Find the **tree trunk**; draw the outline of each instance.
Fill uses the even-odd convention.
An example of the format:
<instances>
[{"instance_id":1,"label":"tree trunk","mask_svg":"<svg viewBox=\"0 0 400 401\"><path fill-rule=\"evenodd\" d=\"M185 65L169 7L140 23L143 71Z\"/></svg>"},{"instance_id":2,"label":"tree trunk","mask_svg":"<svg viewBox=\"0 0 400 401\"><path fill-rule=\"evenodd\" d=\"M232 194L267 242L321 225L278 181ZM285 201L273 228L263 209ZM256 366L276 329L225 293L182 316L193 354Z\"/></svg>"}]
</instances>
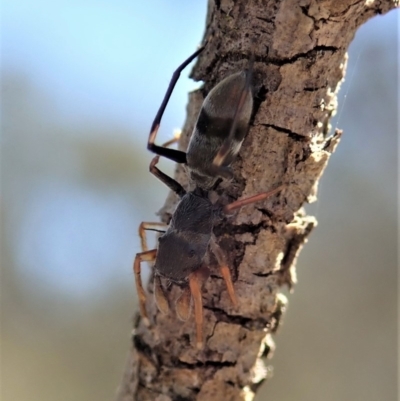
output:
<instances>
[{"instance_id":1,"label":"tree trunk","mask_svg":"<svg viewBox=\"0 0 400 401\"><path fill-rule=\"evenodd\" d=\"M202 401L251 400L268 373L263 363L264 358L271 357L274 346L271 336L278 328L287 301L280 292L282 285L291 288L296 281L295 264L299 251L316 223L314 218L305 214L302 205L315 200L318 181L340 138L340 131L329 137L329 120L336 109L336 96L345 72L347 49L358 27L372 16L385 13L399 4L396 0L328 1L296 0L271 1L249 0L210 0L204 40L208 41L205 51L201 54L193 71L193 78L204 81L204 88L190 94L188 114L180 144L180 149L185 149L203 100L207 92L224 77L247 66L248 55L253 51L255 55L254 72L255 107L249 133L233 166L235 179L231 182L223 181L211 196L226 202L263 192L284 184L285 188L280 194L265 202L245 207L215 227L214 231L229 260L239 304L238 308L232 307L217 266L211 265L212 273L203 288L205 346L201 351L192 346L195 330L193 317L186 323L180 322L173 313L166 317L158 311L150 295L148 304L149 316L153 324L147 328L138 316L135 320L130 355L117 400L157 401L194 400ZM168 222L177 200L172 193L161 211L162 221ZM176 172L176 179L184 185L188 184L187 172L179 165Z\"/></svg>"}]
</instances>

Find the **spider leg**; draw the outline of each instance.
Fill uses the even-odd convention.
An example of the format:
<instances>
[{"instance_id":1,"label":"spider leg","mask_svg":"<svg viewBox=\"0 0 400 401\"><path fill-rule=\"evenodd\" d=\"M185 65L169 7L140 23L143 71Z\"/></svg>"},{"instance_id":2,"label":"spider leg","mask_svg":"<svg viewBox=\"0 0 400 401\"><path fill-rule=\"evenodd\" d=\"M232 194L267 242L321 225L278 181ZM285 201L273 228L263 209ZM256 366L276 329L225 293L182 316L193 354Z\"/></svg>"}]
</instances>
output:
<instances>
[{"instance_id":1,"label":"spider leg","mask_svg":"<svg viewBox=\"0 0 400 401\"><path fill-rule=\"evenodd\" d=\"M192 300L192 296L189 287L185 287L182 293L177 300L175 306L177 315L179 319L183 321L187 321L189 319L191 312Z\"/></svg>"},{"instance_id":2,"label":"spider leg","mask_svg":"<svg viewBox=\"0 0 400 401\"><path fill-rule=\"evenodd\" d=\"M146 301L147 297L142 284L141 275L141 262L146 261L152 262L155 260L157 251L156 249L148 251L137 253L134 262L133 269L135 277L136 290L138 295L140 311L143 318L144 323L149 326L149 322L146 309Z\"/></svg>"},{"instance_id":3,"label":"spider leg","mask_svg":"<svg viewBox=\"0 0 400 401\"><path fill-rule=\"evenodd\" d=\"M159 155L157 155L151 161L149 169L151 173L166 185L180 197L182 198L186 193L185 189L175 180L164 173L157 168L156 166L158 163L159 159Z\"/></svg>"},{"instance_id":4,"label":"spider leg","mask_svg":"<svg viewBox=\"0 0 400 401\"><path fill-rule=\"evenodd\" d=\"M165 147L156 145L155 142L156 137L161 121L164 112L174 88L179 78L180 74L185 67L205 49L205 45L202 46L179 66L173 74L163 100L159 109L152 124L147 145L147 149L158 155L163 156L178 163L186 163L186 153L178 150L173 149L169 149Z\"/></svg>"},{"instance_id":5,"label":"spider leg","mask_svg":"<svg viewBox=\"0 0 400 401\"><path fill-rule=\"evenodd\" d=\"M156 304L158 308L163 314L167 314L169 311L169 305L168 300L163 287L159 276L155 275L154 280L154 296Z\"/></svg>"},{"instance_id":6,"label":"spider leg","mask_svg":"<svg viewBox=\"0 0 400 401\"><path fill-rule=\"evenodd\" d=\"M200 350L203 346L203 307L201 291L201 283L202 281L197 272L194 272L189 275L189 285L191 294L193 298L194 306L195 319L196 329L196 347Z\"/></svg>"},{"instance_id":7,"label":"spider leg","mask_svg":"<svg viewBox=\"0 0 400 401\"><path fill-rule=\"evenodd\" d=\"M233 285L230 270L224 252L218 244L214 235L213 234L210 243L211 249L216 257L224 280L226 284L227 290L230 298L234 306L238 305L237 297L236 296Z\"/></svg>"},{"instance_id":8,"label":"spider leg","mask_svg":"<svg viewBox=\"0 0 400 401\"><path fill-rule=\"evenodd\" d=\"M225 214L228 214L234 210L238 209L246 205L247 205L264 200L272 196L281 191L284 187L284 185L282 185L270 191L261 193L250 197L238 200L224 206L222 210Z\"/></svg>"},{"instance_id":9,"label":"spider leg","mask_svg":"<svg viewBox=\"0 0 400 401\"><path fill-rule=\"evenodd\" d=\"M150 231L165 232L168 226L167 224L160 222L141 222L140 226L139 227L139 236L140 236L142 252L148 251L147 240L146 235L146 231Z\"/></svg>"},{"instance_id":10,"label":"spider leg","mask_svg":"<svg viewBox=\"0 0 400 401\"><path fill-rule=\"evenodd\" d=\"M163 144L162 147L166 147L167 148L173 144L178 142L180 138L181 134L181 130L176 130L174 133L173 138L172 138L168 141Z\"/></svg>"}]
</instances>

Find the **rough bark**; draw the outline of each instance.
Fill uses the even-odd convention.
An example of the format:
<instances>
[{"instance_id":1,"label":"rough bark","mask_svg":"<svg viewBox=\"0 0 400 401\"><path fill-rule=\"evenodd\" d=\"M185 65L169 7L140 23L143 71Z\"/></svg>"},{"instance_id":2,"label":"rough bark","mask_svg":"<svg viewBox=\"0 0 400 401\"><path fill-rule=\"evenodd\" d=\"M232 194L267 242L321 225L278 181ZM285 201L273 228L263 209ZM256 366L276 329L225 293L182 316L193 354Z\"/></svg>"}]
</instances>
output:
<instances>
[{"instance_id":1,"label":"rough bark","mask_svg":"<svg viewBox=\"0 0 400 401\"><path fill-rule=\"evenodd\" d=\"M329 120L336 108L336 96L345 72L347 49L358 27L372 16L385 13L399 4L395 0L372 1L252 0L210 1L204 38L209 43L199 58L192 74L195 79L204 81L204 88L190 94L187 117L179 148L185 149L197 115L206 93L224 77L245 67L251 48L255 54L255 108L250 130L234 166L234 182L222 182L212 196L225 202L271 189L283 183L287 185L282 193L269 201L244 208L215 228L219 243L228 255L240 306L236 309L231 305L222 279L215 265L203 289L205 322L204 335L206 340L204 349L199 351L191 343L195 333L194 321L180 322L172 312L170 316L160 314L149 295L148 310L153 324L147 329L138 316L135 320L130 353L124 377L118 393L117 401L224 400L251 400L268 373L263 362L264 358L271 357L274 346L271 336L277 329L287 301L280 291L283 285L291 286L296 282L295 264L299 251L316 223L314 218L305 214L302 204L315 200L318 181L341 136L339 132L328 138ZM168 221L176 203L176 197L170 194L161 213L162 221ZM177 180L187 186L187 174L181 166L176 171Z\"/></svg>"}]
</instances>

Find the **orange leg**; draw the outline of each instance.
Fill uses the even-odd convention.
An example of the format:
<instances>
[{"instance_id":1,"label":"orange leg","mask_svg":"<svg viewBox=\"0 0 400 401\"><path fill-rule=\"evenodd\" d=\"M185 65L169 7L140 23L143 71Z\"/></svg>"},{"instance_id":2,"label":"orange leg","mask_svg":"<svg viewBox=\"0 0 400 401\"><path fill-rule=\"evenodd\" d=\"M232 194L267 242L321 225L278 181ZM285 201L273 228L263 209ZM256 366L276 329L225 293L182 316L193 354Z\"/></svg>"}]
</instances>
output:
<instances>
[{"instance_id":1,"label":"orange leg","mask_svg":"<svg viewBox=\"0 0 400 401\"><path fill-rule=\"evenodd\" d=\"M138 295L140 311L144 321L148 325L149 323L146 308L146 294L143 287L141 277L141 262L144 261L152 262L155 260L157 251L155 248L154 250L146 251L141 253L137 253L134 262L133 268L135 277L136 289Z\"/></svg>"},{"instance_id":2,"label":"orange leg","mask_svg":"<svg viewBox=\"0 0 400 401\"><path fill-rule=\"evenodd\" d=\"M172 145L173 144L177 143L179 140L181 135L181 131L179 130L178 130L174 132L173 137L173 138L163 144L162 147L168 147Z\"/></svg>"},{"instance_id":3,"label":"orange leg","mask_svg":"<svg viewBox=\"0 0 400 401\"><path fill-rule=\"evenodd\" d=\"M223 211L224 213L228 214L234 210L238 209L246 205L247 205L264 200L281 191L284 187L283 185L280 186L270 191L261 193L247 198L241 199L224 206Z\"/></svg>"},{"instance_id":4,"label":"orange leg","mask_svg":"<svg viewBox=\"0 0 400 401\"><path fill-rule=\"evenodd\" d=\"M196 330L196 345L199 350L203 347L203 332L202 334L203 326L203 308L201 290L202 279L201 274L196 271L189 275L189 284L190 290L194 303L194 307Z\"/></svg>"},{"instance_id":5,"label":"orange leg","mask_svg":"<svg viewBox=\"0 0 400 401\"><path fill-rule=\"evenodd\" d=\"M225 281L227 288L228 293L232 302L235 307L239 304L238 303L234 289L231 276L229 267L226 265L222 265L224 266L220 266L221 273Z\"/></svg>"},{"instance_id":6,"label":"orange leg","mask_svg":"<svg viewBox=\"0 0 400 401\"><path fill-rule=\"evenodd\" d=\"M189 287L185 287L187 288L184 288L182 293L178 299L177 299L175 307L176 307L176 312L179 319L183 321L187 321L189 319L191 311L192 296Z\"/></svg>"},{"instance_id":7,"label":"orange leg","mask_svg":"<svg viewBox=\"0 0 400 401\"><path fill-rule=\"evenodd\" d=\"M177 143L179 141L181 134L181 130L174 132L173 138L161 145L161 147L166 148L167 148L173 144ZM149 143L154 144L154 141L159 128L159 125L157 125L156 127L155 125L155 130L150 133L149 142Z\"/></svg>"},{"instance_id":8,"label":"orange leg","mask_svg":"<svg viewBox=\"0 0 400 401\"><path fill-rule=\"evenodd\" d=\"M227 263L226 258L224 253L218 244L214 235L213 235L210 242L211 249L216 257L224 280L226 284L228 293L231 300L234 306L237 306L238 304L232 281L230 270Z\"/></svg>"},{"instance_id":9,"label":"orange leg","mask_svg":"<svg viewBox=\"0 0 400 401\"><path fill-rule=\"evenodd\" d=\"M181 135L181 131L177 131L173 133L175 134L171 140L169 140L160 146L166 148L167 148L173 144L177 143L179 140ZM154 129L150 134L149 138L149 142L152 146L154 144L155 138L159 128L159 125L155 125Z\"/></svg>"},{"instance_id":10,"label":"orange leg","mask_svg":"<svg viewBox=\"0 0 400 401\"><path fill-rule=\"evenodd\" d=\"M148 251L147 240L146 235L146 231L152 231L165 232L168 226L167 224L160 222L142 222L139 227L139 236L140 236L142 252Z\"/></svg>"},{"instance_id":11,"label":"orange leg","mask_svg":"<svg viewBox=\"0 0 400 401\"><path fill-rule=\"evenodd\" d=\"M169 306L167 297L164 290L159 276L155 274L154 281L154 296L156 304L158 308L163 314L167 314L169 311Z\"/></svg>"}]
</instances>

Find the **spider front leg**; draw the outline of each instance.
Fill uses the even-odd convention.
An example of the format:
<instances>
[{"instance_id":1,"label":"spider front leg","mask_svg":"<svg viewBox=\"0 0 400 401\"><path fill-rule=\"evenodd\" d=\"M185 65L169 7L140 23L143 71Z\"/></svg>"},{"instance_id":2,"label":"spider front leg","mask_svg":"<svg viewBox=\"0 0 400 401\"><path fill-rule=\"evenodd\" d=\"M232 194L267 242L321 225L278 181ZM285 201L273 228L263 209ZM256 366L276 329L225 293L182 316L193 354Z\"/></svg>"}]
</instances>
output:
<instances>
[{"instance_id":1,"label":"spider front leg","mask_svg":"<svg viewBox=\"0 0 400 401\"><path fill-rule=\"evenodd\" d=\"M161 105L152 124L149 136L147 148L154 153L158 155L166 157L169 159L178 163L186 163L186 153L178 150L173 149L169 149L163 146L159 146L154 143L156 138L157 133L160 126L161 120L164 112L174 88L179 78L180 74L185 67L205 49L205 45L204 45L194 53L177 68L172 77L165 95Z\"/></svg>"}]
</instances>

